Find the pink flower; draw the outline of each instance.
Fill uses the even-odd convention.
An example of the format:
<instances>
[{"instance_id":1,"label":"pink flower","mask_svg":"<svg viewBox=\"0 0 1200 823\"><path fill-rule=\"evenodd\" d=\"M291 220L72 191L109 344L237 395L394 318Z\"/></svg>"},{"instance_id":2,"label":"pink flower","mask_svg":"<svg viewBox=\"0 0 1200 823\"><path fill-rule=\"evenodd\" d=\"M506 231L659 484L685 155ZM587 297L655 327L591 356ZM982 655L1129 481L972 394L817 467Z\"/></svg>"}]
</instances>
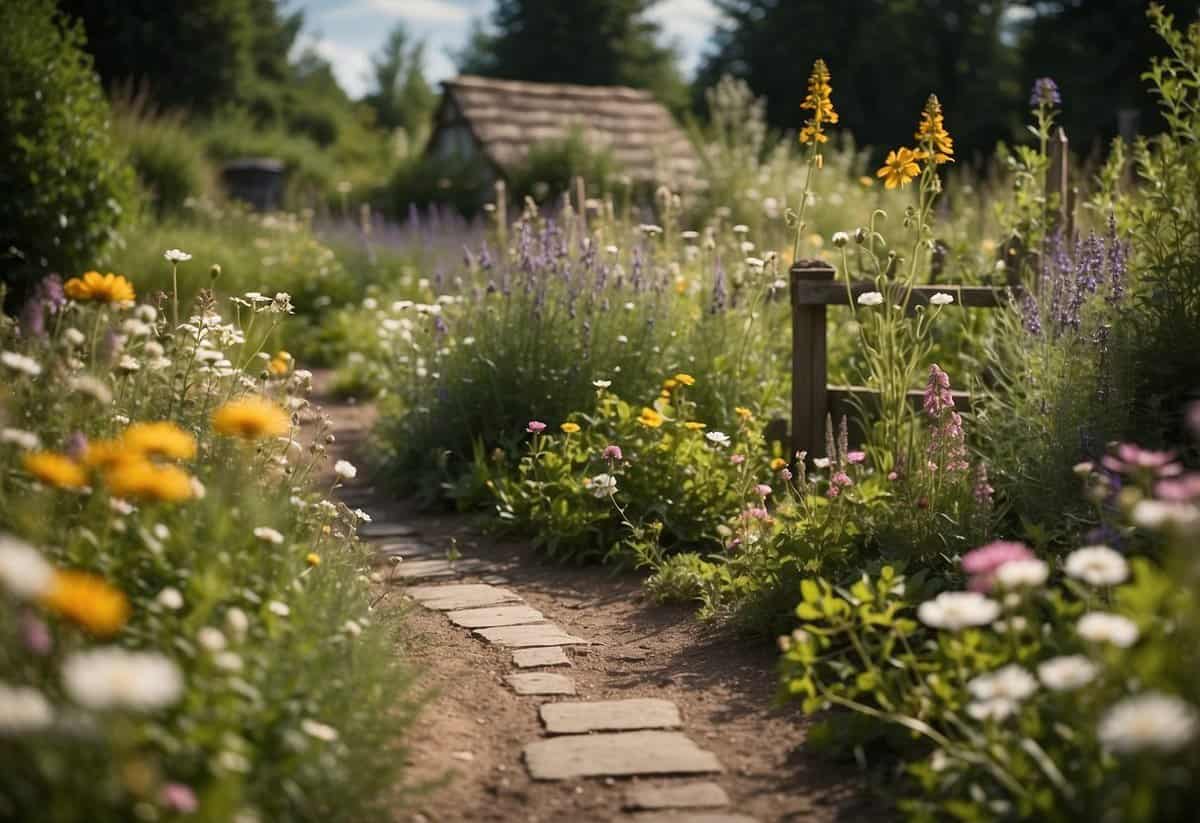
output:
<instances>
[{"instance_id":1,"label":"pink flower","mask_svg":"<svg viewBox=\"0 0 1200 823\"><path fill-rule=\"evenodd\" d=\"M1155 486L1155 496L1162 500L1177 502L1185 502L1200 499L1200 473L1192 472L1177 478L1160 480Z\"/></svg>"},{"instance_id":2,"label":"pink flower","mask_svg":"<svg viewBox=\"0 0 1200 823\"><path fill-rule=\"evenodd\" d=\"M974 591L990 591L996 570L1005 564L1013 561L1035 559L1034 553L1024 543L1013 541L994 541L969 552L962 558L962 567L971 577L969 588Z\"/></svg>"},{"instance_id":3,"label":"pink flower","mask_svg":"<svg viewBox=\"0 0 1200 823\"><path fill-rule=\"evenodd\" d=\"M772 490L770 486L766 484L757 484L754 489L760 497L765 498L771 494Z\"/></svg>"},{"instance_id":4,"label":"pink flower","mask_svg":"<svg viewBox=\"0 0 1200 823\"><path fill-rule=\"evenodd\" d=\"M1122 474L1135 472L1141 469L1148 469L1161 476L1170 476L1180 474L1181 466L1172 462L1176 456L1175 451L1159 451L1142 449L1135 444L1123 443L1116 446L1116 455L1106 455L1100 462L1111 471Z\"/></svg>"},{"instance_id":5,"label":"pink flower","mask_svg":"<svg viewBox=\"0 0 1200 823\"><path fill-rule=\"evenodd\" d=\"M744 463L746 459L744 455L740 454L733 454L730 458L730 462L734 465L740 465Z\"/></svg>"},{"instance_id":6,"label":"pink flower","mask_svg":"<svg viewBox=\"0 0 1200 823\"><path fill-rule=\"evenodd\" d=\"M835 486L846 487L853 485L853 481L844 471L837 471L830 480L831 485Z\"/></svg>"},{"instance_id":7,"label":"pink flower","mask_svg":"<svg viewBox=\"0 0 1200 823\"><path fill-rule=\"evenodd\" d=\"M894 481L898 480L899 476L897 472L893 470L887 474L887 480L895 482Z\"/></svg>"},{"instance_id":8,"label":"pink flower","mask_svg":"<svg viewBox=\"0 0 1200 823\"><path fill-rule=\"evenodd\" d=\"M530 433L537 434L543 432L547 427L546 423L536 420L532 420L527 424L526 431Z\"/></svg>"},{"instance_id":9,"label":"pink flower","mask_svg":"<svg viewBox=\"0 0 1200 823\"><path fill-rule=\"evenodd\" d=\"M160 791L160 800L164 806L170 810L184 814L190 814L198 809L198 802L195 794L191 788L181 783L167 783Z\"/></svg>"},{"instance_id":10,"label":"pink flower","mask_svg":"<svg viewBox=\"0 0 1200 823\"><path fill-rule=\"evenodd\" d=\"M847 461L851 464L859 464L864 462L866 457L865 451L851 451L846 454Z\"/></svg>"},{"instance_id":11,"label":"pink flower","mask_svg":"<svg viewBox=\"0 0 1200 823\"><path fill-rule=\"evenodd\" d=\"M602 455L604 459L615 461L621 461L623 458L623 454L621 449L618 445L610 444L603 451Z\"/></svg>"},{"instance_id":12,"label":"pink flower","mask_svg":"<svg viewBox=\"0 0 1200 823\"><path fill-rule=\"evenodd\" d=\"M766 508L762 507L749 507L743 514L743 519L755 519L763 521L769 520L769 514Z\"/></svg>"},{"instance_id":13,"label":"pink flower","mask_svg":"<svg viewBox=\"0 0 1200 823\"><path fill-rule=\"evenodd\" d=\"M793 473L786 467L780 470L780 476L785 482L790 481L793 477Z\"/></svg>"},{"instance_id":14,"label":"pink flower","mask_svg":"<svg viewBox=\"0 0 1200 823\"><path fill-rule=\"evenodd\" d=\"M34 614L28 611L22 614L21 621L22 638L25 646L31 653L40 656L44 656L50 653L53 647L53 640L47 624Z\"/></svg>"}]
</instances>

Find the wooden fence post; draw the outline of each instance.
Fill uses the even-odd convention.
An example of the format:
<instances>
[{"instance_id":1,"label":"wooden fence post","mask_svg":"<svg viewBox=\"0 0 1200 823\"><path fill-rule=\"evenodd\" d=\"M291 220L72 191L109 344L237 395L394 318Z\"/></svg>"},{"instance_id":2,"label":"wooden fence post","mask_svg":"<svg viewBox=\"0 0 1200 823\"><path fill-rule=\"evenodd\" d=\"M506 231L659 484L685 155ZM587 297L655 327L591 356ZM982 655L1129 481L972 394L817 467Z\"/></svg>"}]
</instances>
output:
<instances>
[{"instance_id":1,"label":"wooden fence post","mask_svg":"<svg viewBox=\"0 0 1200 823\"><path fill-rule=\"evenodd\" d=\"M829 282L835 278L835 268L821 260L802 260L793 264L789 271L792 313L792 388L791 441L793 453L804 450L811 457L816 456L824 437L825 420L828 408L827 388L826 305L802 303L799 296L802 285L809 282Z\"/></svg>"},{"instance_id":2,"label":"wooden fence post","mask_svg":"<svg viewBox=\"0 0 1200 823\"><path fill-rule=\"evenodd\" d=\"M1051 137L1045 185L1045 192L1047 199L1057 195L1056 211L1057 215L1057 225L1063 229L1066 242L1072 242L1074 226L1074 194L1070 187L1070 168L1069 141L1064 129L1059 127Z\"/></svg>"}]
</instances>

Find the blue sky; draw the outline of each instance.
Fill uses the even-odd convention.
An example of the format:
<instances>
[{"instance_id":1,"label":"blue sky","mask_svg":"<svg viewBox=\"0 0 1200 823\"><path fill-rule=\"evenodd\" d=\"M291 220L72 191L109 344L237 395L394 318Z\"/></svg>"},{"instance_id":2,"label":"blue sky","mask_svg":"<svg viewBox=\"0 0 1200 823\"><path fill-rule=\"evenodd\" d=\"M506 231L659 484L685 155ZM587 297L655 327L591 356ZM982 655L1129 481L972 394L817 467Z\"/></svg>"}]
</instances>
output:
<instances>
[{"instance_id":1,"label":"blue sky","mask_svg":"<svg viewBox=\"0 0 1200 823\"><path fill-rule=\"evenodd\" d=\"M353 96L358 97L366 91L370 56L378 50L392 26L402 20L412 33L427 40L427 70L430 80L435 82L454 75L454 67L448 52L459 49L466 39L472 20L488 17L493 0L288 0L286 7L305 11L305 23L301 44L311 45L332 64L341 85ZM677 45L685 72L691 74L719 15L710 0L660 0L652 15L661 22L666 38Z\"/></svg>"}]
</instances>

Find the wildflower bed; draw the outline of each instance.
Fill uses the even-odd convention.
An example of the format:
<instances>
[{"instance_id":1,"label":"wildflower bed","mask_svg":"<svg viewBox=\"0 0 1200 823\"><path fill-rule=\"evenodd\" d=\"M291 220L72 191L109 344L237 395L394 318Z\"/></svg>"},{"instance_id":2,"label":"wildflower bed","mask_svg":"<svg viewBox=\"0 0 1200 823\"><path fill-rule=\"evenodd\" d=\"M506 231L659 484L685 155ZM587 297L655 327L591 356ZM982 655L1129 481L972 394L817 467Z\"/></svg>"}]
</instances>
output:
<instances>
[{"instance_id":1,"label":"wildflower bed","mask_svg":"<svg viewBox=\"0 0 1200 823\"><path fill-rule=\"evenodd\" d=\"M66 282L43 280L17 322L6 317L0 330L0 367L7 373L0 433L0 640L0 744L6 767L0 778L0 814L10 819L62 820L358 820L395 793L397 741L413 710L403 694L410 675L393 651L390 629L371 614L366 555L354 540L356 524L364 515L329 500L322 425L300 438L310 377L284 353L270 357L262 347L291 310L289 295L235 297L226 320L209 291L175 324L178 301L162 293L136 305L134 284L122 276L90 272ZM167 265L185 265L189 255L172 249Z\"/></svg>"}]
</instances>

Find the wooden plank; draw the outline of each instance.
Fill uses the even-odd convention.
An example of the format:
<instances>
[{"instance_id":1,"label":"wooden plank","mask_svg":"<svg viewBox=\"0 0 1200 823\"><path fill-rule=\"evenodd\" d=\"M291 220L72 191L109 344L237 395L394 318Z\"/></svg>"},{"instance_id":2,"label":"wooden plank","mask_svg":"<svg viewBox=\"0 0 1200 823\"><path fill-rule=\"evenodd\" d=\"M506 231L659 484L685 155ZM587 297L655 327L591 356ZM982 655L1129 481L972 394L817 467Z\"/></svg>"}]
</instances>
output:
<instances>
[{"instance_id":1,"label":"wooden plank","mask_svg":"<svg viewBox=\"0 0 1200 823\"><path fill-rule=\"evenodd\" d=\"M827 372L826 325L826 302L807 302L799 298L809 290L834 287L835 269L821 260L798 261L790 270L792 313L792 397L791 444L792 454L803 451L815 456L823 439L827 402L826 394Z\"/></svg>"},{"instance_id":2,"label":"wooden plank","mask_svg":"<svg viewBox=\"0 0 1200 823\"><path fill-rule=\"evenodd\" d=\"M874 283L867 281L856 282L850 286L849 295L845 282L836 283L793 279L793 307L812 306L848 305L861 294L876 290ZM943 284L939 285L919 285L913 287L910 304L917 305L928 304L930 298L936 293L947 293L955 298L954 304L971 308L995 308L1008 303L1010 289L985 286L958 286Z\"/></svg>"}]
</instances>

